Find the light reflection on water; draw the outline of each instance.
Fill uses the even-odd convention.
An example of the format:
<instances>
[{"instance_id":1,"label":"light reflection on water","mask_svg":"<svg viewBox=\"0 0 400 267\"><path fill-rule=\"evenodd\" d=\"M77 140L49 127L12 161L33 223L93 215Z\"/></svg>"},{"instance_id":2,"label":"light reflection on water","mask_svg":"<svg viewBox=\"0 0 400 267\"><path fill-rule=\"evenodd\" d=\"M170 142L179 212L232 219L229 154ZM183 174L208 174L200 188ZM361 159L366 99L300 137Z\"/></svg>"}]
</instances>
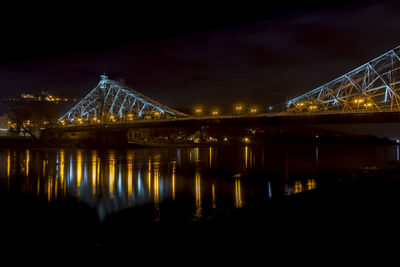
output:
<instances>
[{"instance_id":1,"label":"light reflection on water","mask_svg":"<svg viewBox=\"0 0 400 267\"><path fill-rule=\"evenodd\" d=\"M350 147L303 145L277 145L268 147L211 147L116 150L94 150L72 149L46 150L0 150L0 188L14 193L34 195L50 202L71 195L97 209L100 220L108 215L127 208L149 204L154 207L155 220L159 220L162 215L162 205L165 201L180 202L191 202L193 219L205 218L216 209L235 207L239 209L251 202L268 200L277 195L292 195L317 188L319 179L323 179L325 173L356 170L362 167L384 165L393 160L399 160L399 146Z\"/></svg>"}]
</instances>

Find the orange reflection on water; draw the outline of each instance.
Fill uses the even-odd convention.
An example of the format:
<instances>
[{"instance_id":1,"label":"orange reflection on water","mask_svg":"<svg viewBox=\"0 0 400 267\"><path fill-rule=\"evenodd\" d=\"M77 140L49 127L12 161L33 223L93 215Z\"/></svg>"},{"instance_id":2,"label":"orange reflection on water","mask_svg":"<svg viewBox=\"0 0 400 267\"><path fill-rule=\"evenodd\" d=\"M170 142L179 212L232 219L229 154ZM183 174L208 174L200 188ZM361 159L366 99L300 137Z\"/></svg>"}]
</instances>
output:
<instances>
[{"instance_id":1,"label":"orange reflection on water","mask_svg":"<svg viewBox=\"0 0 400 267\"><path fill-rule=\"evenodd\" d=\"M83 151L79 150L77 152L77 192L78 198L80 195L81 182L82 176L82 152Z\"/></svg>"},{"instance_id":2,"label":"orange reflection on water","mask_svg":"<svg viewBox=\"0 0 400 267\"><path fill-rule=\"evenodd\" d=\"M58 180L56 179L54 179L54 185L55 183L54 190L54 198L57 199L58 195Z\"/></svg>"},{"instance_id":3,"label":"orange reflection on water","mask_svg":"<svg viewBox=\"0 0 400 267\"><path fill-rule=\"evenodd\" d=\"M61 185L60 185L62 189L66 190L64 182L64 176L65 160L65 154L64 150L60 150L59 168L60 181Z\"/></svg>"},{"instance_id":4,"label":"orange reflection on water","mask_svg":"<svg viewBox=\"0 0 400 267\"><path fill-rule=\"evenodd\" d=\"M209 147L209 165L211 168L212 164L212 159L213 161L212 154L213 148L211 147Z\"/></svg>"},{"instance_id":5,"label":"orange reflection on water","mask_svg":"<svg viewBox=\"0 0 400 267\"><path fill-rule=\"evenodd\" d=\"M25 166L25 176L28 176L29 174L29 170L30 156L30 152L28 148L26 151Z\"/></svg>"},{"instance_id":6,"label":"orange reflection on water","mask_svg":"<svg viewBox=\"0 0 400 267\"><path fill-rule=\"evenodd\" d=\"M128 154L128 172L127 176L128 190L128 198L130 202L132 200L133 184L133 158L132 154Z\"/></svg>"},{"instance_id":7,"label":"orange reflection on water","mask_svg":"<svg viewBox=\"0 0 400 267\"><path fill-rule=\"evenodd\" d=\"M245 146L245 151L244 149L245 157L245 169L249 168L248 167L248 148L249 147Z\"/></svg>"},{"instance_id":8,"label":"orange reflection on water","mask_svg":"<svg viewBox=\"0 0 400 267\"><path fill-rule=\"evenodd\" d=\"M109 162L109 188L110 198L113 198L114 194L115 175L115 155L111 153L110 155Z\"/></svg>"},{"instance_id":9,"label":"orange reflection on water","mask_svg":"<svg viewBox=\"0 0 400 267\"><path fill-rule=\"evenodd\" d=\"M243 205L242 197L241 190L242 192L241 185L240 179L236 179L235 182L235 204L236 208L241 208Z\"/></svg>"},{"instance_id":10,"label":"orange reflection on water","mask_svg":"<svg viewBox=\"0 0 400 267\"><path fill-rule=\"evenodd\" d=\"M295 181L294 188L294 194L303 192L303 186L301 181Z\"/></svg>"},{"instance_id":11,"label":"orange reflection on water","mask_svg":"<svg viewBox=\"0 0 400 267\"><path fill-rule=\"evenodd\" d=\"M97 181L98 172L97 171L97 156L96 152L93 152L92 155L92 194L95 195L96 195Z\"/></svg>"},{"instance_id":12,"label":"orange reflection on water","mask_svg":"<svg viewBox=\"0 0 400 267\"><path fill-rule=\"evenodd\" d=\"M38 178L37 183L37 196L41 195L40 194L40 178Z\"/></svg>"},{"instance_id":13,"label":"orange reflection on water","mask_svg":"<svg viewBox=\"0 0 400 267\"><path fill-rule=\"evenodd\" d=\"M152 164L151 157L149 157L148 166L148 193L150 198L151 194L151 167L152 169L151 164Z\"/></svg>"},{"instance_id":14,"label":"orange reflection on water","mask_svg":"<svg viewBox=\"0 0 400 267\"><path fill-rule=\"evenodd\" d=\"M295 194L300 193L306 190L308 191L316 188L317 184L315 179L308 179L304 187L302 181L296 181L294 182L293 191L289 186L287 189L287 194L290 195L291 193Z\"/></svg>"},{"instance_id":15,"label":"orange reflection on water","mask_svg":"<svg viewBox=\"0 0 400 267\"><path fill-rule=\"evenodd\" d=\"M175 159L172 163L172 197L174 201L175 199L175 177L176 167L176 163Z\"/></svg>"},{"instance_id":16,"label":"orange reflection on water","mask_svg":"<svg viewBox=\"0 0 400 267\"><path fill-rule=\"evenodd\" d=\"M7 177L9 180L10 176L11 162L11 155L9 149L7 152Z\"/></svg>"},{"instance_id":17,"label":"orange reflection on water","mask_svg":"<svg viewBox=\"0 0 400 267\"><path fill-rule=\"evenodd\" d=\"M47 190L48 202L52 201L51 200L52 183L51 185L52 180L50 178L47 182Z\"/></svg>"},{"instance_id":18,"label":"orange reflection on water","mask_svg":"<svg viewBox=\"0 0 400 267\"><path fill-rule=\"evenodd\" d=\"M215 186L216 185L212 184L212 201L213 209L217 208L216 207L216 201L215 190Z\"/></svg>"},{"instance_id":19,"label":"orange reflection on water","mask_svg":"<svg viewBox=\"0 0 400 267\"><path fill-rule=\"evenodd\" d=\"M159 168L158 164L155 164L154 173L154 198L155 210L158 211L159 211L159 177Z\"/></svg>"},{"instance_id":20,"label":"orange reflection on water","mask_svg":"<svg viewBox=\"0 0 400 267\"><path fill-rule=\"evenodd\" d=\"M199 169L196 170L195 179L195 189L196 207L196 211L195 216L198 218L200 218L202 214L201 199L201 175Z\"/></svg>"},{"instance_id":21,"label":"orange reflection on water","mask_svg":"<svg viewBox=\"0 0 400 267\"><path fill-rule=\"evenodd\" d=\"M47 160L43 160L42 164L43 170L42 168L43 176L46 176L46 170Z\"/></svg>"},{"instance_id":22,"label":"orange reflection on water","mask_svg":"<svg viewBox=\"0 0 400 267\"><path fill-rule=\"evenodd\" d=\"M317 184L315 179L308 179L306 185L306 190L312 190L316 188Z\"/></svg>"}]
</instances>

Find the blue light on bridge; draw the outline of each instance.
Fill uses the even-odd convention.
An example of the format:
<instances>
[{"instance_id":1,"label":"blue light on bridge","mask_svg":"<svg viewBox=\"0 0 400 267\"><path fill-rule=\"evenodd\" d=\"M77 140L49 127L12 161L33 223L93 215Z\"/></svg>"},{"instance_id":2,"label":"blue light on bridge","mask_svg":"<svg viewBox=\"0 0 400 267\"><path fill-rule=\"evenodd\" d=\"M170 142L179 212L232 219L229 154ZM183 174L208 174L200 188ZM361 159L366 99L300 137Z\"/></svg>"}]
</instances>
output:
<instances>
[{"instance_id":1,"label":"blue light on bridge","mask_svg":"<svg viewBox=\"0 0 400 267\"><path fill-rule=\"evenodd\" d=\"M170 108L159 103L130 88L120 85L117 81L109 80L106 75L101 75L101 79L98 85L75 106L65 114L58 120L63 126L67 120L71 123L78 121L79 124L90 122L90 118L94 118L95 122L108 122L131 121L133 118L132 114L137 114L136 119L164 119L188 116L186 114ZM114 114L118 114L119 119L118 120L114 117ZM105 116L100 114L109 114L109 116Z\"/></svg>"},{"instance_id":2,"label":"blue light on bridge","mask_svg":"<svg viewBox=\"0 0 400 267\"><path fill-rule=\"evenodd\" d=\"M346 74L300 96L286 102L287 110L285 111L290 113L331 112L346 112L350 113L361 112L365 112L400 111L400 92L399 88L400 82L400 78L398 74L400 71L400 45L394 49L351 71Z\"/></svg>"}]
</instances>

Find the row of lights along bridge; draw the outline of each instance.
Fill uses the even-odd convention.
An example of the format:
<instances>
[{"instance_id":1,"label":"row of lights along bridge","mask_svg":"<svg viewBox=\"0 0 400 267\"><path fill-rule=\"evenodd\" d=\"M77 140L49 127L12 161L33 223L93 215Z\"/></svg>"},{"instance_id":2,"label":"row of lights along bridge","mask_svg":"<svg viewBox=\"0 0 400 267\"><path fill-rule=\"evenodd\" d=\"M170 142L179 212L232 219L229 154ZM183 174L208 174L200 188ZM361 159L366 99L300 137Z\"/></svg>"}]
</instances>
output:
<instances>
[{"instance_id":1,"label":"row of lights along bridge","mask_svg":"<svg viewBox=\"0 0 400 267\"><path fill-rule=\"evenodd\" d=\"M221 113L219 109L215 109L207 110L203 109L203 107L199 107L194 108L192 115L197 116L208 116L231 115L256 115L261 111L256 107L251 107L246 109L243 105L236 105L231 112L227 113ZM116 122L120 120L118 116L110 115L109 114L102 120L101 118L93 117L88 121L86 118L76 118L74 123L79 124L88 123L86 122L93 123L99 123L104 120L108 122ZM150 120L159 119L162 113L154 111L144 117L145 120ZM127 113L123 120L130 121L136 120L136 116L132 113ZM67 121L66 120L62 120L58 122L62 125L66 125ZM272 105L267 109L272 112Z\"/></svg>"},{"instance_id":2,"label":"row of lights along bridge","mask_svg":"<svg viewBox=\"0 0 400 267\"><path fill-rule=\"evenodd\" d=\"M346 104L350 105L354 104L355 108L360 109L363 107L366 109L372 108L375 105L372 103L367 101L362 98L357 98ZM319 107L312 102L306 103L308 102L298 102L294 105L300 110L305 109L309 111L315 111L319 109L321 107ZM336 101L332 103L337 105L338 101Z\"/></svg>"},{"instance_id":3,"label":"row of lights along bridge","mask_svg":"<svg viewBox=\"0 0 400 267\"><path fill-rule=\"evenodd\" d=\"M232 111L225 115L230 115L234 114L237 115L256 114L260 112L260 109L256 107L245 108L243 105L235 105ZM199 116L206 116L210 115L213 116L223 115L225 114L221 114L220 109L215 108L210 110L206 110L202 107L195 107L194 111L194 115ZM274 108L270 107L269 107L269 111L270 111Z\"/></svg>"}]
</instances>

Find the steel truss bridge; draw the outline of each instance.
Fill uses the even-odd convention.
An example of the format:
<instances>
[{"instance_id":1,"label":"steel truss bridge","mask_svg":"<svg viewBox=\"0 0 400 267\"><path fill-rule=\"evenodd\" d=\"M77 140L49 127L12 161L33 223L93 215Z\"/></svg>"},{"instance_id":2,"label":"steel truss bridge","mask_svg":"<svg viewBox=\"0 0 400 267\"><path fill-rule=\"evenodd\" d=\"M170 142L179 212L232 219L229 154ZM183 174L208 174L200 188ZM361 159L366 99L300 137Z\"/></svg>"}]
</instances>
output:
<instances>
[{"instance_id":1,"label":"steel truss bridge","mask_svg":"<svg viewBox=\"0 0 400 267\"><path fill-rule=\"evenodd\" d=\"M290 100L286 104L288 113L315 113L344 112L348 113L369 112L400 111L400 45L394 49L387 52L380 56L332 81L302 95Z\"/></svg>"},{"instance_id":2,"label":"steel truss bridge","mask_svg":"<svg viewBox=\"0 0 400 267\"><path fill-rule=\"evenodd\" d=\"M98 85L76 105L58 120L63 125L73 123L73 124L94 123L104 123L125 122L141 120L158 120L175 118L188 116L186 114L165 106L126 86L122 85L116 81L110 80L105 75L101 75L101 79Z\"/></svg>"},{"instance_id":3,"label":"steel truss bridge","mask_svg":"<svg viewBox=\"0 0 400 267\"><path fill-rule=\"evenodd\" d=\"M368 118L378 118L377 114L384 113L396 121L400 110L400 46L391 50L334 80L304 94L286 102L286 107L279 113L259 114L255 117L264 117L285 118L292 115L296 117L307 115L313 117L317 115L324 120L328 117L322 115L337 115L344 114L353 115L372 114ZM124 85L109 79L106 75L101 75L101 79L98 85L85 97L81 101L58 120L61 125L99 124L98 123L108 124L134 123L158 121L191 120L196 120L201 118L191 118L186 114L165 106ZM236 120L239 116L216 116L202 119L210 120L231 119Z\"/></svg>"}]
</instances>

